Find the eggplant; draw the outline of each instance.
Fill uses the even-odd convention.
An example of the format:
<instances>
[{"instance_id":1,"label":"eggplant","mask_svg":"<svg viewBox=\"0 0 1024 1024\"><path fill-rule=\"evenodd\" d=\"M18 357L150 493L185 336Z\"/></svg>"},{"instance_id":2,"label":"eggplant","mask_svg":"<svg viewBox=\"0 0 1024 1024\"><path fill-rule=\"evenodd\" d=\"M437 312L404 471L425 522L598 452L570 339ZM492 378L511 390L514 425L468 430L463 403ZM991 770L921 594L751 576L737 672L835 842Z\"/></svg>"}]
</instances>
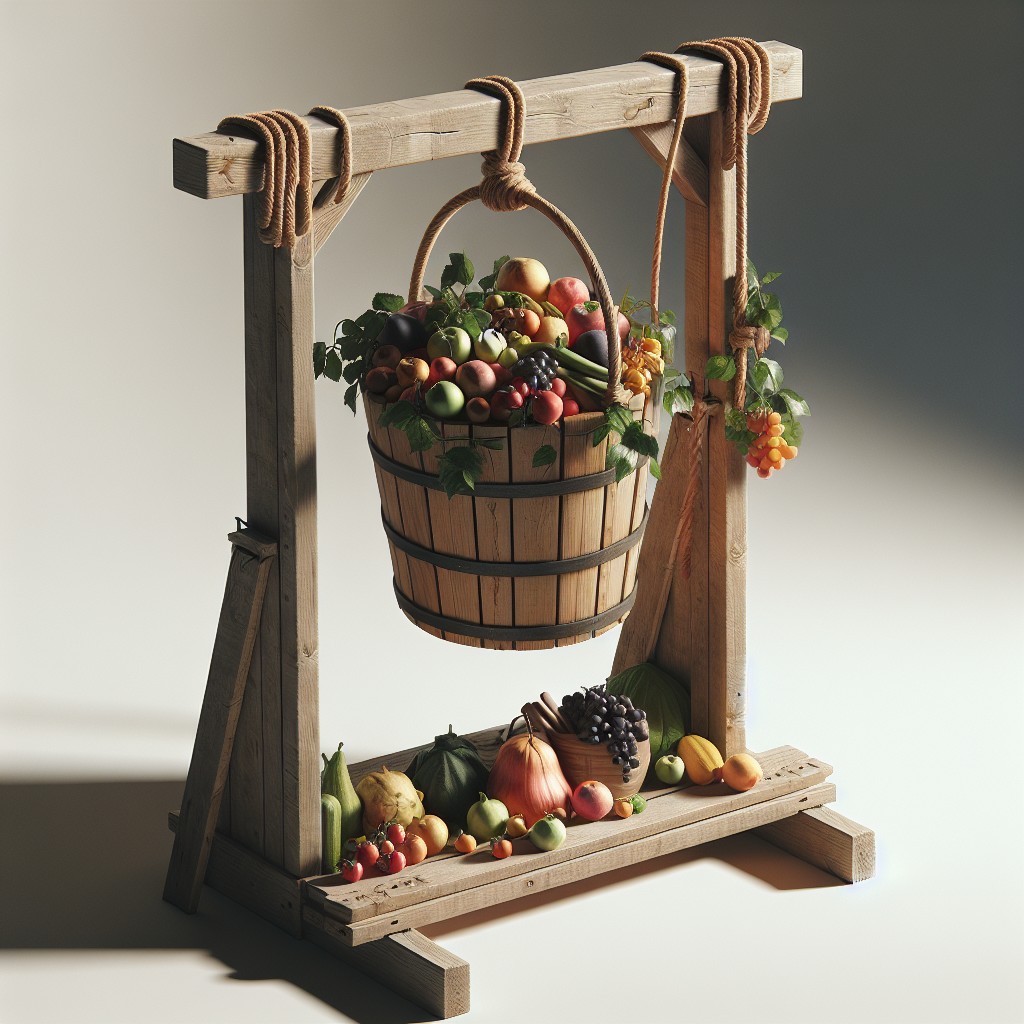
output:
<instances>
[{"instance_id":1,"label":"eggplant","mask_svg":"<svg viewBox=\"0 0 1024 1024\"><path fill-rule=\"evenodd\" d=\"M585 358L606 368L609 364L608 340L606 330L594 329L585 332L578 337L571 347L573 351Z\"/></svg>"},{"instance_id":2,"label":"eggplant","mask_svg":"<svg viewBox=\"0 0 1024 1024\"><path fill-rule=\"evenodd\" d=\"M404 355L419 348L425 347L427 340L427 332L425 326L416 317L397 311L389 316L378 336L377 342L379 346L388 345L394 345Z\"/></svg>"}]
</instances>

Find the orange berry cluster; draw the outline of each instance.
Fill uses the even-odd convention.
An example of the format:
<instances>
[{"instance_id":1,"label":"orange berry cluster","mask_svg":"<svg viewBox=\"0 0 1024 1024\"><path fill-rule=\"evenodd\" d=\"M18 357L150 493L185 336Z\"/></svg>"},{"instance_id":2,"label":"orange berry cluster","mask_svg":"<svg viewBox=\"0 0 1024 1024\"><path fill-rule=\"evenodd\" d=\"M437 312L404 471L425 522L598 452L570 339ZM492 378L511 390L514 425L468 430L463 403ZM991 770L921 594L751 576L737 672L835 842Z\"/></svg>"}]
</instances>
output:
<instances>
[{"instance_id":1,"label":"orange berry cluster","mask_svg":"<svg viewBox=\"0 0 1024 1024\"><path fill-rule=\"evenodd\" d=\"M759 477L768 478L773 470L781 470L787 460L795 458L799 449L786 443L783 438L782 416L776 412L748 413L747 420L747 428L759 434L749 446L746 458L747 463L756 469Z\"/></svg>"}]
</instances>

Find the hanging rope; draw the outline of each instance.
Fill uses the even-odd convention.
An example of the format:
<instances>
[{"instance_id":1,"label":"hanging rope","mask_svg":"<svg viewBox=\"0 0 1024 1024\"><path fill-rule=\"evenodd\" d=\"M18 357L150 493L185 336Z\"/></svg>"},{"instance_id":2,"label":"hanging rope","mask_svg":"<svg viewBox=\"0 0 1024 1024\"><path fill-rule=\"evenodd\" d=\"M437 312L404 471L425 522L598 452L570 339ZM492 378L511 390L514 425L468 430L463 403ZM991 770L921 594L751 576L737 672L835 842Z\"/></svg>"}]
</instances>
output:
<instances>
[{"instance_id":1,"label":"hanging rope","mask_svg":"<svg viewBox=\"0 0 1024 1024\"><path fill-rule=\"evenodd\" d=\"M750 39L738 37L723 37L710 40L688 42L677 48L676 53L695 52L716 57L724 63L726 72L727 103L725 117L722 168L728 170L735 166L736 210L736 267L733 286L733 325L729 340L736 364L733 406L741 410L745 408L746 390L747 351L752 348L759 359L764 354L770 341L770 331L750 324L746 321L747 289L747 136L758 133L767 122L771 105L771 67L769 55L760 44Z\"/></svg>"},{"instance_id":2,"label":"hanging rope","mask_svg":"<svg viewBox=\"0 0 1024 1024\"><path fill-rule=\"evenodd\" d=\"M218 125L218 131L240 128L252 132L263 145L264 175L262 186L258 194L257 229L261 241L276 248L291 248L297 238L306 234L312 222L313 196L311 141L308 127L303 118L287 110L273 110L225 117ZM313 107L309 114L333 124L339 129L338 185L333 200L335 204L343 201L351 182L351 134L347 119L342 111L326 106Z\"/></svg>"}]
</instances>

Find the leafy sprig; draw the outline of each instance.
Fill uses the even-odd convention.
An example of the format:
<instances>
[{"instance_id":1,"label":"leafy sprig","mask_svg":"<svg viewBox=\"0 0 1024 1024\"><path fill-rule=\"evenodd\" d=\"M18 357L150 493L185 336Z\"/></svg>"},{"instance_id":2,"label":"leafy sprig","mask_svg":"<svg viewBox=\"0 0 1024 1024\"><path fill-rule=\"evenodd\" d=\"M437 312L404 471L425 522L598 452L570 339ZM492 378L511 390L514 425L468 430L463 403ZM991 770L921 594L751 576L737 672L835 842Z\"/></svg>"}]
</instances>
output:
<instances>
[{"instance_id":1,"label":"leafy sprig","mask_svg":"<svg viewBox=\"0 0 1024 1024\"><path fill-rule=\"evenodd\" d=\"M655 479L661 479L660 466L657 461L659 446L657 438L645 433L642 423L634 419L631 411L623 406L614 404L605 409L604 420L593 432L592 443L595 448L607 438L611 438L606 455L606 469L614 469L616 481L620 482L637 469L641 455L649 458L651 472Z\"/></svg>"}]
</instances>

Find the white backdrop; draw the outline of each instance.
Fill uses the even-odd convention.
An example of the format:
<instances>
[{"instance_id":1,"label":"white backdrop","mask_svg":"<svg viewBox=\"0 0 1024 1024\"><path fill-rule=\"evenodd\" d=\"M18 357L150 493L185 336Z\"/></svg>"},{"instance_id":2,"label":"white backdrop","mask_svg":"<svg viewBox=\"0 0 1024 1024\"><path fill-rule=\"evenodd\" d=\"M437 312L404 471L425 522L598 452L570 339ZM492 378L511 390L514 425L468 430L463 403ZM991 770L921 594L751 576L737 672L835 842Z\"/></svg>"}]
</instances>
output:
<instances>
[{"instance_id":1,"label":"white backdrop","mask_svg":"<svg viewBox=\"0 0 1024 1024\"><path fill-rule=\"evenodd\" d=\"M454 89L474 74L502 70L521 78L625 61L651 47L732 30L806 46L806 100L780 106L752 147L752 255L786 271L780 287L794 339L784 365L814 406L804 451L783 479L750 482L748 739L753 750L789 742L835 765L842 812L878 830L879 877L848 888L750 838L736 838L542 898L507 916L478 915L428 932L473 964L473 1019L800 1021L1008 1021L1021 1019L1021 805L1013 757L1021 717L1019 479L983 408L965 402L956 361L937 371L932 358L963 340L921 296L941 290L927 231L936 207L915 205L904 151L872 186L874 151L849 152L821 119L839 104L846 133L882 147L887 115L853 119L846 52L871 21L796 5L733 4L723 20L713 4L649 4L629 15L618 5L519 5L523 32L489 9L442 5L4 3L7 54L1 66L13 149L2 163L5 209L2 419L4 446L1 768L4 778L2 1017L5 1021L420 1020L421 1012L207 892L198 918L187 920L159 901L169 836L162 827L187 768L228 561L226 534L245 511L240 202L203 202L170 189L172 137L211 128L223 114L273 106L350 105ZM525 655L446 646L409 626L395 605L363 424L342 408L339 389L318 384L321 721L324 750L343 739L352 760L426 741L449 724L466 731L505 721L543 688L559 694L607 675L617 634L577 647ZM317 261L318 338L380 289L401 290L422 225L444 198L477 178L476 156L377 175ZM658 174L628 136L580 139L527 153L530 176L583 227L618 291L643 286ZM569 247L542 221L472 210L454 221L443 238L484 262L505 252L537 255L555 272L577 272ZM943 244L994 289L1005 264L971 232L996 222L986 209L949 222ZM979 286L943 315L975 323L977 341L1006 346L1009 334L985 333L996 311ZM681 206L672 208L666 301L680 309ZM1008 39L1009 8L992 4L978 24ZM949 174L950 153L934 134L931 174ZM983 204L991 194L980 165L974 191ZM872 331L856 317L873 306Z\"/></svg>"}]
</instances>

